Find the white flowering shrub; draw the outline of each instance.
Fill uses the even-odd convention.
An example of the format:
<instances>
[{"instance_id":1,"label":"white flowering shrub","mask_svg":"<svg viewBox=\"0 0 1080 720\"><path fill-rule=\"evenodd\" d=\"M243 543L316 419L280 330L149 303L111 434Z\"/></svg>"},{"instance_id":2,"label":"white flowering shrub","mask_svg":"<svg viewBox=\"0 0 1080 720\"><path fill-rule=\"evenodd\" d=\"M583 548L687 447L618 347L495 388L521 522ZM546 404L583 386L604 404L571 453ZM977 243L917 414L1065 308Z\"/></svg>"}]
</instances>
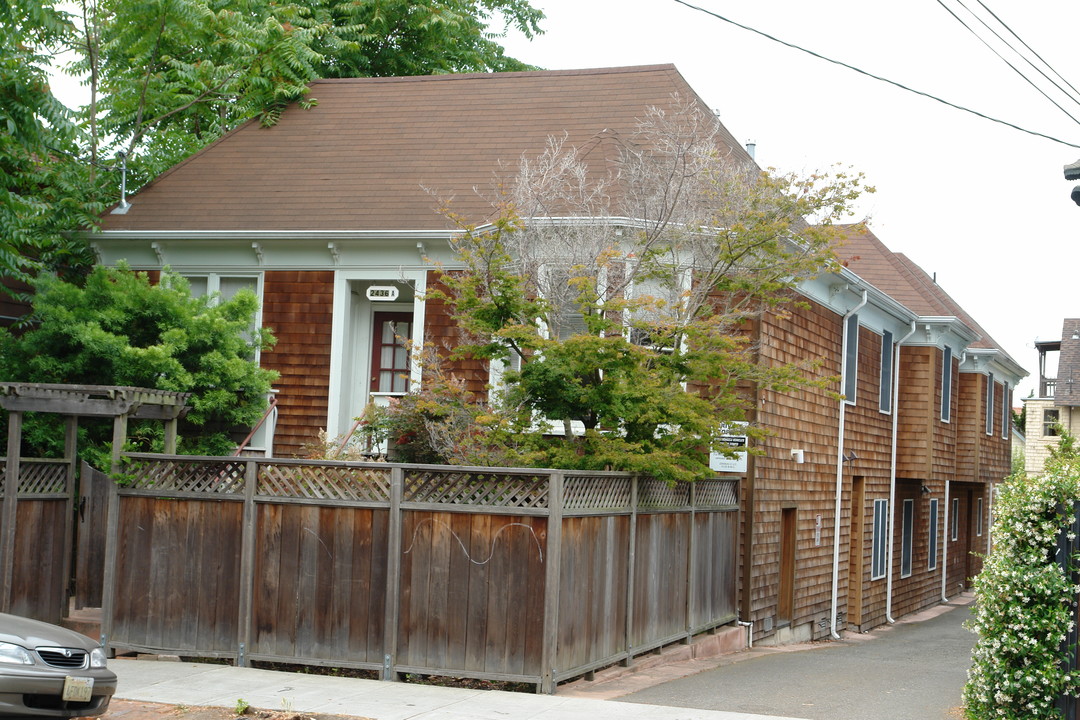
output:
<instances>
[{"instance_id":1,"label":"white flowering shrub","mask_svg":"<svg viewBox=\"0 0 1080 720\"><path fill-rule=\"evenodd\" d=\"M974 585L976 601L968 627L978 634L964 695L967 717L971 720L1007 719L1026 720L1061 717L1054 705L1060 694L1080 695L1080 673L1074 673L1065 661L1061 646L1074 624L1072 603L1080 590L1063 569L1057 553L1058 537L1070 527L1073 502L1080 499L1080 464L1073 458L1059 456L1049 464L1045 474L1034 479L1015 474L1000 486L993 532L993 549Z\"/></svg>"}]
</instances>

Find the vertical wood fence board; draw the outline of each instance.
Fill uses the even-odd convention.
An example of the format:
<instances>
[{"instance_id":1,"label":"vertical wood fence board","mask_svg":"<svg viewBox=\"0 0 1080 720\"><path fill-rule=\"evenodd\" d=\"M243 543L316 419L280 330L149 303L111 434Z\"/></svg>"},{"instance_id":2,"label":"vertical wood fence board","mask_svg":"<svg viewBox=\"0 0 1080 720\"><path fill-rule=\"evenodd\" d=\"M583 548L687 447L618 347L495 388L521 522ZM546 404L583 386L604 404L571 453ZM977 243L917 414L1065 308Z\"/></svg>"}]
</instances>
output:
<instances>
[{"instance_id":1,"label":"vertical wood fence board","mask_svg":"<svg viewBox=\"0 0 1080 720\"><path fill-rule=\"evenodd\" d=\"M446 667L459 668L467 668L466 649L467 642L470 584L474 562L468 551L472 536L472 522L475 516L471 514L455 513L450 515L452 536L449 540L449 555L447 563L449 582L446 599Z\"/></svg>"},{"instance_id":2,"label":"vertical wood fence board","mask_svg":"<svg viewBox=\"0 0 1080 720\"><path fill-rule=\"evenodd\" d=\"M358 647L366 647L366 659L371 662L383 662L386 650L384 641L386 636L386 588L391 584L390 573L391 532L390 511L381 509L369 511L369 523L361 531L367 542L363 545L369 557L359 559L361 573L365 580L368 605L364 607L360 596L355 598L353 606L353 617L367 616L366 642ZM363 630L362 622L359 629Z\"/></svg>"},{"instance_id":3,"label":"vertical wood fence board","mask_svg":"<svg viewBox=\"0 0 1080 720\"><path fill-rule=\"evenodd\" d=\"M254 576L257 580L254 591L252 611L253 621L252 643L251 652L255 654L277 654L276 635L278 618L277 607L277 599L280 593L280 565L282 506L274 504L259 504L257 511L257 533L259 549L256 556Z\"/></svg>"},{"instance_id":4,"label":"vertical wood fence board","mask_svg":"<svg viewBox=\"0 0 1080 720\"><path fill-rule=\"evenodd\" d=\"M506 554L500 544L495 540L507 519L500 516L492 516L489 536L487 540L487 561L486 565L489 575L487 586L487 627L485 653L485 672L499 672L504 665L506 653L509 589L507 585L508 567L506 560Z\"/></svg>"},{"instance_id":5,"label":"vertical wood fence board","mask_svg":"<svg viewBox=\"0 0 1080 720\"><path fill-rule=\"evenodd\" d=\"M546 553L548 522L547 517L535 517L527 519L532 531L531 540L536 540L529 548L530 567L527 576L527 584L523 603L527 620L524 628L525 636L522 675L541 676L543 671L542 663L543 645L544 607L546 567L550 560Z\"/></svg>"},{"instance_id":6,"label":"vertical wood fence board","mask_svg":"<svg viewBox=\"0 0 1080 720\"><path fill-rule=\"evenodd\" d=\"M425 664L431 667L450 667L447 662L448 654L449 595L452 582L457 584L458 580L449 576L450 555L455 536L452 530L453 514L443 513L433 515L432 536L432 548L429 565L428 653Z\"/></svg>"},{"instance_id":7,"label":"vertical wood fence board","mask_svg":"<svg viewBox=\"0 0 1080 720\"><path fill-rule=\"evenodd\" d=\"M632 624L634 630L631 644L635 647L642 647L684 631L686 627L686 582L688 569L686 558L689 516L671 513L639 514L637 523L638 539L636 544L635 593L634 606L636 616Z\"/></svg>"},{"instance_id":8,"label":"vertical wood fence board","mask_svg":"<svg viewBox=\"0 0 1080 720\"><path fill-rule=\"evenodd\" d=\"M11 613L58 624L67 589L67 585L63 570L63 559L70 550L64 543L67 501L60 499L33 499L25 497L19 500L16 512L16 531L12 551L13 557L11 603Z\"/></svg>"},{"instance_id":9,"label":"vertical wood fence board","mask_svg":"<svg viewBox=\"0 0 1080 720\"><path fill-rule=\"evenodd\" d=\"M471 670L482 671L485 666L485 656L487 644L488 618L487 587L490 565L482 560L487 558L490 551L488 541L490 534L491 516L486 514L477 514L472 516L468 546L470 556L478 561L469 563L468 584L468 602L466 618L466 640L465 667Z\"/></svg>"}]
</instances>

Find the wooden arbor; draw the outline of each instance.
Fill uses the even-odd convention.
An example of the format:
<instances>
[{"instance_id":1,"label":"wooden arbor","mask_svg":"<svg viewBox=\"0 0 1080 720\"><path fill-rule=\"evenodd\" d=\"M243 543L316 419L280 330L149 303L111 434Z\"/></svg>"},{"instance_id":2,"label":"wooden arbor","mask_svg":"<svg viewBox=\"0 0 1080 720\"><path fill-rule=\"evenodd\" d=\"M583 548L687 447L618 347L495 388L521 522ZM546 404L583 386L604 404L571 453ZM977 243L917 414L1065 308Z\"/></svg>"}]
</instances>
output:
<instances>
[{"instance_id":1,"label":"wooden arbor","mask_svg":"<svg viewBox=\"0 0 1080 720\"><path fill-rule=\"evenodd\" d=\"M76 442L79 417L113 417L112 471L117 472L130 418L165 421L165 453L175 453L178 420L186 413L189 394L134 387L17 383L0 383L0 406L9 413L6 459L1 466L2 498L0 502L0 611L33 615L46 619L63 612L73 536L74 480L76 473ZM25 412L44 412L66 416L64 457L60 460L21 458L23 419ZM42 557L35 567L32 561L35 553L19 552L19 548L52 547L42 536L54 531L64 536L55 538L52 566L61 571L49 583L42 576L47 559ZM41 501L33 522L29 512L20 524L19 499ZM26 588L25 594L15 588Z\"/></svg>"}]
</instances>

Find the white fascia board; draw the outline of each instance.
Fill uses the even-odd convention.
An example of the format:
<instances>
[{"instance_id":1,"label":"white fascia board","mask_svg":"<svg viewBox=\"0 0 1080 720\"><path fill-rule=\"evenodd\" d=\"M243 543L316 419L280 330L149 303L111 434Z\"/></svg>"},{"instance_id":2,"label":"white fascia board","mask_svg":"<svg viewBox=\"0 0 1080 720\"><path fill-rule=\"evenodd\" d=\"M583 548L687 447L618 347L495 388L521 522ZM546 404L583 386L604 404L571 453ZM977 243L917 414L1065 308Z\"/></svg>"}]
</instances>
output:
<instances>
[{"instance_id":1,"label":"white fascia board","mask_svg":"<svg viewBox=\"0 0 1080 720\"><path fill-rule=\"evenodd\" d=\"M454 264L449 244L452 233L448 231L397 230L377 231L178 231L108 231L87 235L101 262L111 266L124 259L135 269L150 269L168 265L176 269L337 269L382 267L386 268L426 266L434 262L449 266Z\"/></svg>"},{"instance_id":2,"label":"white fascia board","mask_svg":"<svg viewBox=\"0 0 1080 720\"><path fill-rule=\"evenodd\" d=\"M839 272L826 273L799 283L796 290L806 297L829 308L842 317L861 301L864 290L868 301L858 312L860 325L879 333L889 330L896 338L906 334L914 320L919 316L888 295L846 268L840 268Z\"/></svg>"},{"instance_id":3,"label":"white fascia board","mask_svg":"<svg viewBox=\"0 0 1080 720\"><path fill-rule=\"evenodd\" d=\"M919 316L916 321L916 331L903 344L910 346L950 347L956 355L967 350L972 343L978 341L982 337L959 319L953 316Z\"/></svg>"},{"instance_id":4,"label":"white fascia board","mask_svg":"<svg viewBox=\"0 0 1080 720\"><path fill-rule=\"evenodd\" d=\"M964 360L960 367L960 372L978 373L982 374L993 373L995 379L1008 382L1014 388L1018 382L1030 374L1010 357L1000 350L993 348L968 348L964 355Z\"/></svg>"}]
</instances>

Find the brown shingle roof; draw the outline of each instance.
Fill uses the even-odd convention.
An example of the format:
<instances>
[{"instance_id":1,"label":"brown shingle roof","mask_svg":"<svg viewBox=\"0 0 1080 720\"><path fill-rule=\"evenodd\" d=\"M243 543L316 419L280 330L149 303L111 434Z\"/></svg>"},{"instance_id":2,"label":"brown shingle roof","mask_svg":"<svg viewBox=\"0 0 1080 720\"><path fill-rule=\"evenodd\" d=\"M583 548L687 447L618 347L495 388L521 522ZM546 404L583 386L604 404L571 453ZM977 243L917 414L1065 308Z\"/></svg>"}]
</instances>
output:
<instances>
[{"instance_id":1,"label":"brown shingle roof","mask_svg":"<svg viewBox=\"0 0 1080 720\"><path fill-rule=\"evenodd\" d=\"M600 151L609 162L615 145L603 139L629 136L647 107L669 105L675 92L707 109L672 64L612 69L323 80L312 83L310 96L319 102L312 110L288 107L277 125L266 129L251 121L167 172L131 198L132 206L126 215L105 214L104 230L438 230L448 223L433 210L437 202L423 188L455 196L454 209L472 220L482 220L492 212L489 203L477 197L474 188L488 192L500 161L514 167L523 153L540 154L549 136L567 134L569 144L582 148L594 142L590 160ZM740 154L743 150L729 134L724 139Z\"/></svg>"},{"instance_id":2,"label":"brown shingle roof","mask_svg":"<svg viewBox=\"0 0 1080 720\"><path fill-rule=\"evenodd\" d=\"M903 254L891 252L867 227L855 225L844 228L844 238L837 251L841 261L851 270L914 312L926 316L956 317L981 337L970 346L976 348L996 349L1008 356L998 343L930 276L920 267Z\"/></svg>"}]
</instances>

